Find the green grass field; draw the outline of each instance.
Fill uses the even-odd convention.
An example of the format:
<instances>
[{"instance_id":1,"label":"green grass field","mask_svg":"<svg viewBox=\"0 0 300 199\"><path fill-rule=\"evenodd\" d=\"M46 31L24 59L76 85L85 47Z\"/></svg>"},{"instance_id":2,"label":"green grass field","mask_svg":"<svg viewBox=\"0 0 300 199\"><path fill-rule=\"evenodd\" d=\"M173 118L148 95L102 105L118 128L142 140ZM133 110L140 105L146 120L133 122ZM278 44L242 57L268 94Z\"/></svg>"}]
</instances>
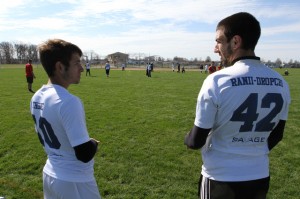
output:
<instances>
[{"instance_id":1,"label":"green grass field","mask_svg":"<svg viewBox=\"0 0 300 199\"><path fill-rule=\"evenodd\" d=\"M72 85L68 90L81 98L85 106L87 125L91 137L101 140L101 147L95 157L95 174L102 197L107 199L134 198L140 199L145 198L178 198L189 199L196 198L198 181L201 165L200 151L187 150L183 143L184 135L193 127L196 101L198 93L206 74L202 74L198 71L188 71L184 74L179 74L175 72L155 70L152 74L152 78L146 78L145 71L129 70L124 71L112 70L110 79L106 77L104 69L95 69L91 68L92 77L86 77L84 72L79 85ZM0 196L4 196L8 199L27 199L42 198L42 169L46 160L46 156L34 130L33 122L29 109L29 102L32 96L27 90L24 68L12 67L0 67L0 108L1 112L0 129ZM271 176L271 183L268 198L273 199L294 199L300 196L299 184L300 180L300 158L299 139L300 127L299 100L300 70L290 69L290 75L285 77L290 86L292 101L284 139L270 154ZM34 81L33 89L37 90L41 85L47 83L47 78L43 68L33 68L37 77ZM283 74L283 69L278 71Z\"/></svg>"}]
</instances>

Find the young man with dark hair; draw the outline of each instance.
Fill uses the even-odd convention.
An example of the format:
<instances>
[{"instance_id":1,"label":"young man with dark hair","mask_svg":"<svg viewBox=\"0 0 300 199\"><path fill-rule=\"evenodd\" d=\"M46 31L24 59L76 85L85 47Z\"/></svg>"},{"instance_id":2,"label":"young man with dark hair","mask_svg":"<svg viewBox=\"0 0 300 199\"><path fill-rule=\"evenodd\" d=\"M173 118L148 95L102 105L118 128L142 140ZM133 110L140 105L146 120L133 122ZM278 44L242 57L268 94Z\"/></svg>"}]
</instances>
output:
<instances>
[{"instance_id":1,"label":"young man with dark hair","mask_svg":"<svg viewBox=\"0 0 300 199\"><path fill-rule=\"evenodd\" d=\"M48 83L40 88L33 96L30 103L30 108L38 137L48 157L43 170L43 190L45 199L64 198L81 199L85 198L94 199L101 199L100 195L94 175L94 162L93 158L97 151L99 141L89 137L87 129L83 104L79 98L73 95L67 90L70 85L79 83L83 69L81 62L82 50L74 44L58 39L54 39L47 41L39 46L39 51L41 62L49 78Z\"/></svg>"},{"instance_id":2,"label":"young man with dark hair","mask_svg":"<svg viewBox=\"0 0 300 199\"><path fill-rule=\"evenodd\" d=\"M227 17L219 22L216 29L216 40L215 53L219 53L223 65L227 67L208 76L204 82L198 96L194 126L185 138L185 145L192 149L201 149L203 165L199 185L199 199L207 198L214 199L218 198L235 199L265 199L269 188L269 160L268 155L272 148L278 144L282 139L286 121L288 116L288 109L290 102L290 94L288 85L281 75L266 66L261 62L259 57L255 56L254 50L260 36L260 25L256 18L249 13L241 12Z\"/></svg>"}]
</instances>

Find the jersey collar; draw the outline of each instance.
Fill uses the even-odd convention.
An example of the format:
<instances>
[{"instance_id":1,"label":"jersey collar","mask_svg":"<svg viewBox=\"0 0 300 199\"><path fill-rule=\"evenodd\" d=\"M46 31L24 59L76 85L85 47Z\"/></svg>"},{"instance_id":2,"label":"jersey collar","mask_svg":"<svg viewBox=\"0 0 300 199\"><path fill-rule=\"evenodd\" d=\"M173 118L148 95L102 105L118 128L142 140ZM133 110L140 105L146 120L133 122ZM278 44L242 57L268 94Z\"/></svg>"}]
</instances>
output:
<instances>
[{"instance_id":1,"label":"jersey collar","mask_svg":"<svg viewBox=\"0 0 300 199\"><path fill-rule=\"evenodd\" d=\"M260 60L260 57L254 56L243 56L241 57L240 57L232 61L232 65L236 63L236 62L241 60L248 59Z\"/></svg>"}]
</instances>

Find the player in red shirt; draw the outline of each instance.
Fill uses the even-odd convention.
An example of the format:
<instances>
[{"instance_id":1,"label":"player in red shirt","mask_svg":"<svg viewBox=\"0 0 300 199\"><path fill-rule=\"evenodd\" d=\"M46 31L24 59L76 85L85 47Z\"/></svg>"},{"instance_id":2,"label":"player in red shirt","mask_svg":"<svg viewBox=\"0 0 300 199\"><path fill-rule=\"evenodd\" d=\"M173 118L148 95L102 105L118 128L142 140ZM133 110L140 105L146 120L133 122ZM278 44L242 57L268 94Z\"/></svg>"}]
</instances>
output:
<instances>
[{"instance_id":1,"label":"player in red shirt","mask_svg":"<svg viewBox=\"0 0 300 199\"><path fill-rule=\"evenodd\" d=\"M33 72L32 61L33 60L29 59L27 64L25 66L26 77L28 85L28 90L33 93L35 92L32 90L32 86L33 80L35 77L34 73Z\"/></svg>"},{"instance_id":2,"label":"player in red shirt","mask_svg":"<svg viewBox=\"0 0 300 199\"><path fill-rule=\"evenodd\" d=\"M209 74L211 74L215 72L216 72L216 67L214 62L212 62L210 66L208 68Z\"/></svg>"},{"instance_id":3,"label":"player in red shirt","mask_svg":"<svg viewBox=\"0 0 300 199\"><path fill-rule=\"evenodd\" d=\"M222 63L220 63L217 67L217 69L218 71L222 69Z\"/></svg>"}]
</instances>

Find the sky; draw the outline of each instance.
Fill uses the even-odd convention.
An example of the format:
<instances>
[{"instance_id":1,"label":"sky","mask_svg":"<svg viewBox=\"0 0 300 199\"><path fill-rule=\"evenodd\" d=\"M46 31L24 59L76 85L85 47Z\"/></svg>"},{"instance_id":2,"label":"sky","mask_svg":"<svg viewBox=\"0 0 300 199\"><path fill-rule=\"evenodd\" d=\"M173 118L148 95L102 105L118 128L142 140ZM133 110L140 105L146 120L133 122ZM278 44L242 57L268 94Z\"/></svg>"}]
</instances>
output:
<instances>
[{"instance_id":1,"label":"sky","mask_svg":"<svg viewBox=\"0 0 300 199\"><path fill-rule=\"evenodd\" d=\"M96 54L101 57L116 52L128 53L132 56L143 55L158 56L168 59L172 59L176 56L191 59L205 60L208 56L213 60L219 60L219 55L213 52L215 44L215 29L217 24L221 19L238 12L248 12L254 15L260 22L262 31L255 53L264 61L275 61L279 58L284 62L300 60L300 1L292 0L10 0L0 0L0 42L14 42L37 45L49 39L56 38L62 39L76 44L87 54Z\"/></svg>"}]
</instances>

